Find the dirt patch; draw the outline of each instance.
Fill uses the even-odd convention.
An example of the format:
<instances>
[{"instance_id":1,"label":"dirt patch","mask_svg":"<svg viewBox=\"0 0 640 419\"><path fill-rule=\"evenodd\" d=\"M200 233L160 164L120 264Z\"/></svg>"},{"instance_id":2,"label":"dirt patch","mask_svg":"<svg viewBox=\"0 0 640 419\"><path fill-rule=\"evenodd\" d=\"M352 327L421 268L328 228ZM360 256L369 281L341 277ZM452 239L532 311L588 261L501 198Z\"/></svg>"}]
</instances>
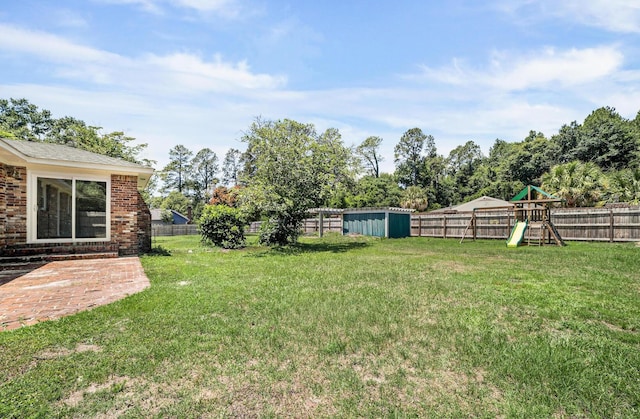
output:
<instances>
[{"instance_id":1,"label":"dirt patch","mask_svg":"<svg viewBox=\"0 0 640 419\"><path fill-rule=\"evenodd\" d=\"M99 352L103 349L96 345L89 344L85 344L79 343L74 349L60 348L52 349L48 349L34 356L34 358L41 360L45 360L54 359L71 355L75 353L92 352Z\"/></svg>"},{"instance_id":2,"label":"dirt patch","mask_svg":"<svg viewBox=\"0 0 640 419\"><path fill-rule=\"evenodd\" d=\"M81 413L83 404L97 397L103 398L106 393L113 404L104 412L94 412L90 410L86 413L95 418L111 418L123 415L135 408L150 416L157 416L164 407L170 406L179 401L178 391L161 384L150 382L144 379L121 376L115 376L101 384L91 383L88 387L73 392L57 404L69 408L79 408Z\"/></svg>"}]
</instances>

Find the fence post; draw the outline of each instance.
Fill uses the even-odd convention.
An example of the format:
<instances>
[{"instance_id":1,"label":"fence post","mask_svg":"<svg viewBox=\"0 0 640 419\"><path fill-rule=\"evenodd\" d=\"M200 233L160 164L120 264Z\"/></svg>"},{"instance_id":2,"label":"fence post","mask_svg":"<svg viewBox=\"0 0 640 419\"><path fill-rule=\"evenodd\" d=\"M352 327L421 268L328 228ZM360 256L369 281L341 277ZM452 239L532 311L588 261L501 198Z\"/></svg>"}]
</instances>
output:
<instances>
[{"instance_id":1,"label":"fence post","mask_svg":"<svg viewBox=\"0 0 640 419\"><path fill-rule=\"evenodd\" d=\"M610 208L609 215L610 219L609 234L610 242L613 243L614 239L614 219L613 210L614 209Z\"/></svg>"},{"instance_id":2,"label":"fence post","mask_svg":"<svg viewBox=\"0 0 640 419\"><path fill-rule=\"evenodd\" d=\"M443 238L447 239L447 221L446 214L443 214Z\"/></svg>"},{"instance_id":3,"label":"fence post","mask_svg":"<svg viewBox=\"0 0 640 419\"><path fill-rule=\"evenodd\" d=\"M418 236L421 237L422 229L422 216L420 215L418 215Z\"/></svg>"}]
</instances>

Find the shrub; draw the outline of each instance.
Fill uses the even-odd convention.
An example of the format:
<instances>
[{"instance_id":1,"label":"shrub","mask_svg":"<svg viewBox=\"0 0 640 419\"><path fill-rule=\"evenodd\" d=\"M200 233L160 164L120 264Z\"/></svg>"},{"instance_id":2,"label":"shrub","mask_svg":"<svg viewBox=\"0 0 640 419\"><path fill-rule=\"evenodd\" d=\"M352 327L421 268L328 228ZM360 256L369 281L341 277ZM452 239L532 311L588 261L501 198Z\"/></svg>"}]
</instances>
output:
<instances>
[{"instance_id":1,"label":"shrub","mask_svg":"<svg viewBox=\"0 0 640 419\"><path fill-rule=\"evenodd\" d=\"M259 243L267 246L278 245L282 246L295 243L300 233L300 222L292 217L283 217L276 219L272 219L262 222L259 234Z\"/></svg>"},{"instance_id":2,"label":"shrub","mask_svg":"<svg viewBox=\"0 0 640 419\"><path fill-rule=\"evenodd\" d=\"M211 243L217 246L227 249L242 248L245 244L244 230L245 222L238 209L223 205L206 205L200 218L200 229L202 241Z\"/></svg>"}]
</instances>

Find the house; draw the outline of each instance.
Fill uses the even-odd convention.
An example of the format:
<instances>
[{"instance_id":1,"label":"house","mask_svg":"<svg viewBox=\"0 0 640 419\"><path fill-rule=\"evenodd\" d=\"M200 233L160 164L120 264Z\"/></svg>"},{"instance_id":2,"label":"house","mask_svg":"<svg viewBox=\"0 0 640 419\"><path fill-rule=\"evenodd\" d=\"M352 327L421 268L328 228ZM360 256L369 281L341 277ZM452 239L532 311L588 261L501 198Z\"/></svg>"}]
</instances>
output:
<instances>
[{"instance_id":1,"label":"house","mask_svg":"<svg viewBox=\"0 0 640 419\"><path fill-rule=\"evenodd\" d=\"M5 139L0 138L0 255L25 255L57 253L68 254L110 252L119 255L136 255L151 248L151 215L139 192L148 182L153 172L153 168L63 145Z\"/></svg>"},{"instance_id":2,"label":"house","mask_svg":"<svg viewBox=\"0 0 640 419\"><path fill-rule=\"evenodd\" d=\"M151 209L150 211L151 215L151 219L152 225L167 225L171 224L182 225L190 223L190 217L186 216L175 210ZM168 211L171 215L171 222L165 221L162 216L164 211Z\"/></svg>"},{"instance_id":3,"label":"house","mask_svg":"<svg viewBox=\"0 0 640 419\"><path fill-rule=\"evenodd\" d=\"M440 213L444 212L447 213L470 212L477 210L489 210L494 209L498 210L503 209L511 209L516 206L511 202L505 201L500 199L487 196L483 196L471 201L454 206L438 209L430 212L435 213Z\"/></svg>"}]
</instances>

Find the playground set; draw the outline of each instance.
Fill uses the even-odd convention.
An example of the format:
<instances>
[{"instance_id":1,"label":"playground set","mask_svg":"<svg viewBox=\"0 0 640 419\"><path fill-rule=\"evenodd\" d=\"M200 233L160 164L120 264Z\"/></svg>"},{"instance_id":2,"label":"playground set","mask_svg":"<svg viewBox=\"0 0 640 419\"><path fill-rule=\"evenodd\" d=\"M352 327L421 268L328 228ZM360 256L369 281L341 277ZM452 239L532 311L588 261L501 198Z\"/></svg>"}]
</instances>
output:
<instances>
[{"instance_id":1,"label":"playground set","mask_svg":"<svg viewBox=\"0 0 640 419\"><path fill-rule=\"evenodd\" d=\"M536 245L555 244L559 246L564 246L564 242L551 220L550 209L552 205L562 204L563 200L548 193L535 186L530 185L526 187L511 200L515 205L513 209L514 220L515 224L507 241L507 247L516 247L520 245L526 237L527 245ZM532 193L537 193L541 198L534 198Z\"/></svg>"},{"instance_id":2,"label":"playground set","mask_svg":"<svg viewBox=\"0 0 640 419\"><path fill-rule=\"evenodd\" d=\"M526 245L536 245L555 244L564 247L564 242L551 220L551 207L562 204L563 200L548 193L535 186L529 185L522 190L510 201L511 205L493 206L473 209L469 222L459 243L463 242L468 233L472 234L474 241L476 237L476 213L484 211L507 210L512 211L513 222L509 222L508 227L511 231L507 243L507 247L517 247L526 241Z\"/></svg>"}]
</instances>

